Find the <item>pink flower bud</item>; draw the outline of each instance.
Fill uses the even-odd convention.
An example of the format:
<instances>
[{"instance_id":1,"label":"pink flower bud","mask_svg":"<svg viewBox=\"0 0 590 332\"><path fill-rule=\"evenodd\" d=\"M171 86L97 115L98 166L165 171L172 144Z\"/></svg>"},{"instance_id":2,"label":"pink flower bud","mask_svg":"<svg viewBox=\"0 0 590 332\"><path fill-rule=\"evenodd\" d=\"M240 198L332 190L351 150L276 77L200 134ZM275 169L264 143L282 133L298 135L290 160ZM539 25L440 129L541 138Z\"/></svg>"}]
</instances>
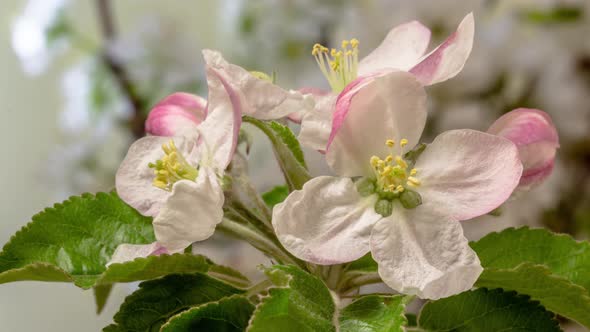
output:
<instances>
[{"instance_id":1,"label":"pink flower bud","mask_svg":"<svg viewBox=\"0 0 590 332\"><path fill-rule=\"evenodd\" d=\"M147 134L159 136L172 136L179 135L182 131L193 128L204 120L206 116L206 108L207 104L206 100L193 94L179 92L170 95L162 100L151 110L145 124Z\"/></svg>"},{"instance_id":2,"label":"pink flower bud","mask_svg":"<svg viewBox=\"0 0 590 332\"><path fill-rule=\"evenodd\" d=\"M556 150L559 146L559 138L555 127L549 115L542 111L536 109L518 108L502 116L494 122L488 130L488 133L500 136L511 140L518 148L519 152L519 156L524 167L518 188L526 190L544 181L552 172L554 165Z\"/></svg>"}]
</instances>

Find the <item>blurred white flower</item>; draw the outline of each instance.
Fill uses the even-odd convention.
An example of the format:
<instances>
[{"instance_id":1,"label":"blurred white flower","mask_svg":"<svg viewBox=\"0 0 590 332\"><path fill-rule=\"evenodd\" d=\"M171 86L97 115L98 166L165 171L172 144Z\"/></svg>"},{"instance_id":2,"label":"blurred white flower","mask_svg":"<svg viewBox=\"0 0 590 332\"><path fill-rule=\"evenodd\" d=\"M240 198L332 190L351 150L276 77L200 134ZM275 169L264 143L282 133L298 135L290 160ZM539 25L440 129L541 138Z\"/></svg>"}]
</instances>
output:
<instances>
[{"instance_id":1,"label":"blurred white flower","mask_svg":"<svg viewBox=\"0 0 590 332\"><path fill-rule=\"evenodd\" d=\"M62 11L68 0L30 0L27 3L21 15L16 18L12 25L12 46L22 64L24 71L28 74L33 75L37 75L43 72L55 54L64 49L67 43L59 35L59 29L62 28L60 20Z\"/></svg>"}]
</instances>

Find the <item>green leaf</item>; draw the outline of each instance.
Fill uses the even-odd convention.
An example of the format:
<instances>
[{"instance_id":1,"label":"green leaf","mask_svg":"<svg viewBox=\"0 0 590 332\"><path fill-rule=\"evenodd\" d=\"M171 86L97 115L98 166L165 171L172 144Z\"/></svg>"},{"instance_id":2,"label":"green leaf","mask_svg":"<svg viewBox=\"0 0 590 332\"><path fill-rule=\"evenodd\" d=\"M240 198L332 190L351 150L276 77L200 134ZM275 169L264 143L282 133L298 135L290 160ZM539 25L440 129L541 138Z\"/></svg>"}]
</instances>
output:
<instances>
[{"instance_id":1,"label":"green leaf","mask_svg":"<svg viewBox=\"0 0 590 332\"><path fill-rule=\"evenodd\" d=\"M245 298L238 295L224 298L218 301L208 303L194 307L179 314L173 317L161 328L160 332L175 332L210 331L225 331L229 332L234 331L238 332L245 331L251 315L254 310L254 306Z\"/></svg>"},{"instance_id":2,"label":"green leaf","mask_svg":"<svg viewBox=\"0 0 590 332\"><path fill-rule=\"evenodd\" d=\"M248 278L242 274L240 272L226 266L213 264L209 266L207 273L208 275L219 279L239 288L244 288L250 286L250 282Z\"/></svg>"},{"instance_id":3,"label":"green leaf","mask_svg":"<svg viewBox=\"0 0 590 332\"><path fill-rule=\"evenodd\" d=\"M114 285L110 284L108 285L102 285L93 287L93 293L95 301L96 307L96 314L100 314L103 310L111 293L112 289Z\"/></svg>"},{"instance_id":4,"label":"green leaf","mask_svg":"<svg viewBox=\"0 0 590 332\"><path fill-rule=\"evenodd\" d=\"M505 292L499 289L494 290L481 289L466 292L447 298L429 302L423 307L418 319L419 328L428 331L539 331L561 331L553 313L547 311L536 302L531 302L527 296L518 295L514 292Z\"/></svg>"},{"instance_id":5,"label":"green leaf","mask_svg":"<svg viewBox=\"0 0 590 332\"><path fill-rule=\"evenodd\" d=\"M287 186L277 186L267 192L262 194L262 197L265 203L271 208L285 200L289 194L289 190Z\"/></svg>"},{"instance_id":6,"label":"green leaf","mask_svg":"<svg viewBox=\"0 0 590 332\"><path fill-rule=\"evenodd\" d=\"M357 260L352 262L346 267L346 271L353 273L353 272L366 273L377 272L378 268L378 264L372 257L371 253L367 253L367 254Z\"/></svg>"},{"instance_id":7,"label":"green leaf","mask_svg":"<svg viewBox=\"0 0 590 332\"><path fill-rule=\"evenodd\" d=\"M115 324L106 327L103 331L131 331L135 332L144 331L159 331L160 327L171 317L194 306L218 300L231 295L244 293L244 291L203 274L180 274L168 275L162 278L141 283L138 290L126 298L119 311L114 317Z\"/></svg>"},{"instance_id":8,"label":"green leaf","mask_svg":"<svg viewBox=\"0 0 590 332\"><path fill-rule=\"evenodd\" d=\"M143 216L120 200L115 193L99 193L95 195L85 194L80 197L73 197L61 204L56 204L53 208L49 208L33 217L33 221L17 232L5 246L0 254L0 283L23 280L60 281L73 281L76 285L86 288L93 286L93 280L98 279L105 270L105 266L117 246L122 243L137 244L151 243L155 240L150 218Z\"/></svg>"},{"instance_id":9,"label":"green leaf","mask_svg":"<svg viewBox=\"0 0 590 332\"><path fill-rule=\"evenodd\" d=\"M273 121L269 122L259 120L248 116L244 116L243 120L255 126L267 135L273 147L274 152L280 167L283 173L288 186L291 191L301 189L304 183L311 178L306 167L303 154L298 141L292 132L288 127Z\"/></svg>"},{"instance_id":10,"label":"green leaf","mask_svg":"<svg viewBox=\"0 0 590 332\"><path fill-rule=\"evenodd\" d=\"M492 233L478 241L470 244L477 253L484 269L475 286L491 288L501 288L528 295L534 300L538 301L549 310L576 321L585 326L590 327L590 268L590 242L577 242L569 236L554 234L544 229L530 229L525 227L517 229L510 228L498 233Z\"/></svg>"},{"instance_id":11,"label":"green leaf","mask_svg":"<svg viewBox=\"0 0 590 332\"><path fill-rule=\"evenodd\" d=\"M294 266L285 266L277 265L266 269L265 273L274 285L268 291L268 296L264 297L257 307L250 322L248 332L285 331L296 331L300 332L307 331L319 332L326 331L335 331L334 318L336 309L330 292L324 283L319 279Z\"/></svg>"},{"instance_id":12,"label":"green leaf","mask_svg":"<svg viewBox=\"0 0 590 332\"><path fill-rule=\"evenodd\" d=\"M402 332L407 322L407 320L404 314L405 306L410 298L398 295L393 296L385 295L368 295L360 298L344 308L340 313L340 332L354 332L358 331L371 332Z\"/></svg>"}]
</instances>

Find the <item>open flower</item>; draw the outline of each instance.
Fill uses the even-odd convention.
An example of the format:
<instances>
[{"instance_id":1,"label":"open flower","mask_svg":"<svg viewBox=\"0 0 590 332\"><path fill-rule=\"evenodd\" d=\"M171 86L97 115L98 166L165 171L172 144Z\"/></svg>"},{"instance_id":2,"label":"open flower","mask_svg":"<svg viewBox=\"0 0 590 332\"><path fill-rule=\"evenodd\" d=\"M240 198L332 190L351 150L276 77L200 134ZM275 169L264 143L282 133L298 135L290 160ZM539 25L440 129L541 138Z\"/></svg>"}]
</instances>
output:
<instances>
[{"instance_id":1,"label":"open flower","mask_svg":"<svg viewBox=\"0 0 590 332\"><path fill-rule=\"evenodd\" d=\"M555 127L550 117L547 113L536 109L518 108L502 116L494 122L487 132L511 140L518 148L520 158L524 168L523 173L518 188L519 190L527 190L543 182L553 172L556 151L559 146L559 138Z\"/></svg>"},{"instance_id":2,"label":"open flower","mask_svg":"<svg viewBox=\"0 0 590 332\"><path fill-rule=\"evenodd\" d=\"M150 136L139 139L130 148L117 173L116 180L117 191L122 199L143 214L155 217L153 223L157 243L144 246L123 245L118 248L111 262L118 262L152 254L179 252L194 242L204 240L212 235L217 224L222 221L224 198L222 184L225 169L231 160L236 146L241 122L241 111L244 104L243 96L232 87L216 69L207 67L207 78L209 93L206 110L204 100L199 97L187 94L174 94L161 101L151 112L146 123L148 133L162 136Z\"/></svg>"},{"instance_id":3,"label":"open flower","mask_svg":"<svg viewBox=\"0 0 590 332\"><path fill-rule=\"evenodd\" d=\"M507 139L474 130L452 130L440 135L420 153L420 148L411 150L418 142L426 122L426 95L421 83L410 73L399 71L392 71L373 80L359 89L345 103L338 99L326 159L338 177L322 176L308 181L301 190L291 193L285 201L273 209L273 225L280 241L292 254L304 260L319 264L335 264L353 261L370 252L379 265L379 273L384 282L397 291L433 299L449 296L470 289L482 270L479 259L469 246L459 222L488 213L500 205L509 197L519 181L522 170L516 146Z\"/></svg>"},{"instance_id":4,"label":"open flower","mask_svg":"<svg viewBox=\"0 0 590 332\"><path fill-rule=\"evenodd\" d=\"M363 85L393 69L410 72L424 85L430 85L447 80L457 75L462 69L472 49L474 33L474 23L473 16L470 12L462 21L455 32L448 37L444 42L428 54L424 55L430 40L430 30L417 21L406 23L393 28L378 47L360 61L358 59L358 40L354 39L343 41L341 50L330 49L316 43L312 52L322 72L328 81L332 89L332 93L312 93L316 100L316 105L314 111L303 111L291 118L302 118L299 139L302 144L320 151L325 150L331 129L332 116L336 108L335 104L338 94L348 92Z\"/></svg>"}]
</instances>

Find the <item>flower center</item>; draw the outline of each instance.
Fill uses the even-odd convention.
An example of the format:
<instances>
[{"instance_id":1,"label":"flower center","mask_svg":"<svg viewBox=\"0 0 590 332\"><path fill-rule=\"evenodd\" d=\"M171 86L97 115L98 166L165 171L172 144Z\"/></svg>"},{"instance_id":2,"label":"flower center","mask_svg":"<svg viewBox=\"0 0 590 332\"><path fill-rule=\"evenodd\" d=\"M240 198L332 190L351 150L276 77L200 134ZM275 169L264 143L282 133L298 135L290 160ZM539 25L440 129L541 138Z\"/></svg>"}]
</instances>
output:
<instances>
[{"instance_id":1,"label":"flower center","mask_svg":"<svg viewBox=\"0 0 590 332\"><path fill-rule=\"evenodd\" d=\"M153 185L158 188L168 191L171 191L173 184L178 181L184 179L194 181L198 175L198 169L190 165L177 149L172 139L171 139L168 144L162 144L162 150L164 151L165 155L154 163L149 163L148 166L154 170L155 176L153 180Z\"/></svg>"},{"instance_id":2,"label":"flower center","mask_svg":"<svg viewBox=\"0 0 590 332\"><path fill-rule=\"evenodd\" d=\"M315 44L312 50L312 54L315 58L320 69L328 81L333 91L337 93L341 92L347 84L351 82L357 77L358 65L358 47L359 41L354 38L350 40L343 40L339 50L332 48L331 50L319 44Z\"/></svg>"},{"instance_id":3,"label":"flower center","mask_svg":"<svg viewBox=\"0 0 590 332\"><path fill-rule=\"evenodd\" d=\"M418 174L418 170L410 167L408 163L403 157L403 149L408 143L408 139L401 139L399 143L402 148L402 152L401 155L393 155L393 151L383 159L377 156L372 156L370 162L376 178L376 188L378 192L385 193L390 193L396 195L401 193L409 189L413 189L421 185L420 179L414 177ZM385 142L388 147L393 148L396 144L394 140L390 139Z\"/></svg>"}]
</instances>

